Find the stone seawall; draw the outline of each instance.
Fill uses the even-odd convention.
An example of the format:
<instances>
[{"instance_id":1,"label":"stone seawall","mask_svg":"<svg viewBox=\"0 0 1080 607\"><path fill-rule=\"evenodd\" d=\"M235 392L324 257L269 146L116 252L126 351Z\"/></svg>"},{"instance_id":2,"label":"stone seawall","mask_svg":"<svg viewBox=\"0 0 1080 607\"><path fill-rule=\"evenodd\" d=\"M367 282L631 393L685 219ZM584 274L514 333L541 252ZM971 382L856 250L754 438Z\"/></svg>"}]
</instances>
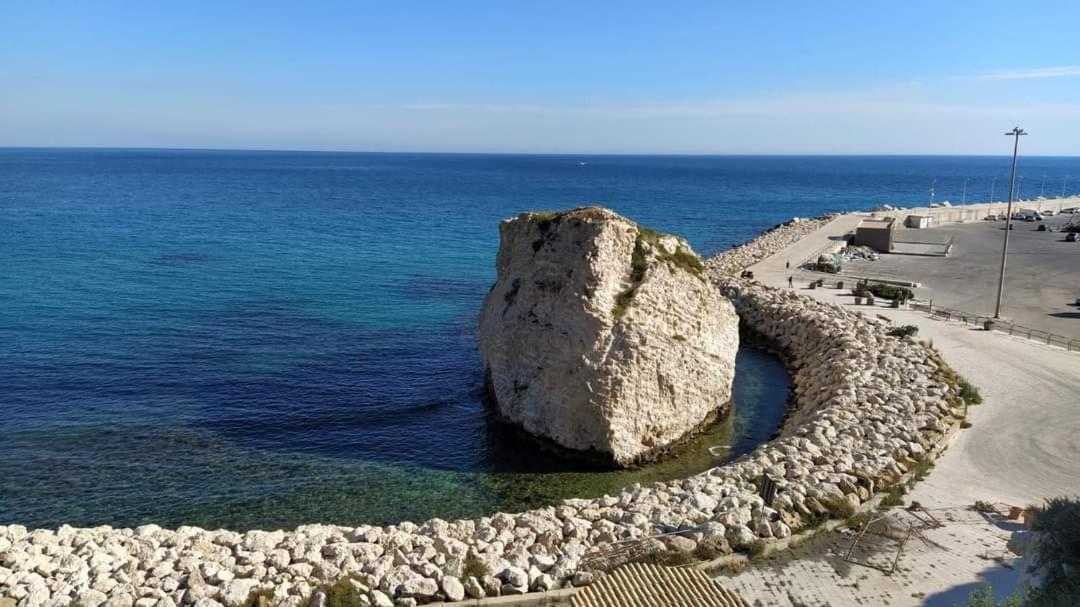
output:
<instances>
[{"instance_id":1,"label":"stone seawall","mask_svg":"<svg viewBox=\"0 0 1080 607\"><path fill-rule=\"evenodd\" d=\"M812 520L835 511L837 502L862 503L921 459L962 411L954 376L933 350L907 338L887 337L885 324L835 306L734 278L729 275L799 239L811 227L801 222L776 228L758 239L709 261L708 272L734 303L744 324L782 348L791 367L796 404L779 437L737 460L686 479L627 488L616 496L566 500L557 505L516 514L500 513L474 520L407 522L385 527L308 525L293 530L236 532L183 527L173 530L150 525L128 530L108 527L28 530L18 525L0 526L0 596L16 600L18 606L158 606L193 605L208 607L245 605L259 591L271 605L324 605L329 584L356 592L358 605L389 606L528 592L589 583L594 575L587 567L615 543L639 540L638 551L691 550L706 542L714 553L747 548L755 542L785 537ZM768 504L760 497L758 485L765 474L776 482L777 492Z\"/></svg>"},{"instance_id":2,"label":"stone seawall","mask_svg":"<svg viewBox=\"0 0 1080 607\"><path fill-rule=\"evenodd\" d=\"M704 265L714 275L736 274L796 242L803 237L814 232L834 219L837 215L826 215L814 218L794 220L775 226L754 239L736 246L707 260Z\"/></svg>"}]
</instances>

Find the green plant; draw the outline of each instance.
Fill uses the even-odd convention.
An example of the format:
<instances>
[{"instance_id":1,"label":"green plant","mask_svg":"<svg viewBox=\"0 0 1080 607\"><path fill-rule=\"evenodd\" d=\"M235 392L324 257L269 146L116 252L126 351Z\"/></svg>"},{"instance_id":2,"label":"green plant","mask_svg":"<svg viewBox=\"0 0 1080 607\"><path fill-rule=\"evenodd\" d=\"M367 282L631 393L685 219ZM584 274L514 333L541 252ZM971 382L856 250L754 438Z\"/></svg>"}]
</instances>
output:
<instances>
[{"instance_id":1,"label":"green plant","mask_svg":"<svg viewBox=\"0 0 1080 607\"><path fill-rule=\"evenodd\" d=\"M1080 498L1055 497L1047 500L1043 509L1033 511L1032 529L1044 535L1033 558L1034 567L1042 574L1047 583L1055 582L1064 583L1070 580L1080 586Z\"/></svg>"},{"instance_id":2,"label":"green plant","mask_svg":"<svg viewBox=\"0 0 1080 607\"><path fill-rule=\"evenodd\" d=\"M917 482L922 481L929 473L933 469L935 464L929 456L926 456L919 460L918 460L911 470L912 475L908 485L913 485Z\"/></svg>"},{"instance_id":3,"label":"green plant","mask_svg":"<svg viewBox=\"0 0 1080 607\"><path fill-rule=\"evenodd\" d=\"M753 560L761 557L765 552L767 548L767 543L763 540L759 539L750 543L745 549L749 557Z\"/></svg>"},{"instance_id":4,"label":"green plant","mask_svg":"<svg viewBox=\"0 0 1080 607\"><path fill-rule=\"evenodd\" d=\"M726 573L732 575L736 575L743 572L748 567L748 561L745 559L741 559L737 560L733 560L725 563L716 569L716 571Z\"/></svg>"},{"instance_id":5,"label":"green plant","mask_svg":"<svg viewBox=\"0 0 1080 607\"><path fill-rule=\"evenodd\" d=\"M648 265L645 250L643 231L647 231L653 235L658 233L639 226L634 248L631 257L630 285L616 296L616 301L612 313L616 319L621 318L632 301L640 284L644 278Z\"/></svg>"},{"instance_id":6,"label":"green plant","mask_svg":"<svg viewBox=\"0 0 1080 607\"><path fill-rule=\"evenodd\" d=\"M906 488L901 485L897 485L889 489L879 505L879 509L885 509L898 506L902 506L905 503L903 497L906 493Z\"/></svg>"},{"instance_id":7,"label":"green plant","mask_svg":"<svg viewBox=\"0 0 1080 607\"><path fill-rule=\"evenodd\" d=\"M270 589L257 589L252 591L243 604L243 607L268 607L274 604L273 599L273 591Z\"/></svg>"},{"instance_id":8,"label":"green plant","mask_svg":"<svg viewBox=\"0 0 1080 607\"><path fill-rule=\"evenodd\" d=\"M994 599L992 589L990 584L983 584L969 596L967 607L1020 607L1023 603L1023 597L1021 591L1017 591L998 604Z\"/></svg>"},{"instance_id":9,"label":"green plant","mask_svg":"<svg viewBox=\"0 0 1080 607\"><path fill-rule=\"evenodd\" d=\"M810 530L822 528L825 523L829 520L829 515L822 513L816 513L812 512L810 515L804 518L804 522L805 528Z\"/></svg>"},{"instance_id":10,"label":"green plant","mask_svg":"<svg viewBox=\"0 0 1080 607\"><path fill-rule=\"evenodd\" d=\"M912 336L916 335L918 332L918 327L913 325L905 325L893 328L888 331L887 335L900 338Z\"/></svg>"},{"instance_id":11,"label":"green plant","mask_svg":"<svg viewBox=\"0 0 1080 607\"><path fill-rule=\"evenodd\" d=\"M691 553L674 550L657 550L643 555L632 562L674 567L688 564L692 562L694 558Z\"/></svg>"},{"instance_id":12,"label":"green plant","mask_svg":"<svg viewBox=\"0 0 1080 607\"><path fill-rule=\"evenodd\" d=\"M863 512L853 515L852 517L848 518L845 524L848 528L855 530L860 530L871 522L875 517L873 513L869 512Z\"/></svg>"},{"instance_id":13,"label":"green plant","mask_svg":"<svg viewBox=\"0 0 1080 607\"><path fill-rule=\"evenodd\" d=\"M331 584L324 585L320 588L327 596L326 607L354 607L360 604L360 598L362 594L354 584L352 577L344 577Z\"/></svg>"},{"instance_id":14,"label":"green plant","mask_svg":"<svg viewBox=\"0 0 1080 607\"><path fill-rule=\"evenodd\" d=\"M662 260L668 261L694 275L700 277L704 270L704 265L697 255L687 250L680 247L676 252L664 256Z\"/></svg>"},{"instance_id":15,"label":"green plant","mask_svg":"<svg viewBox=\"0 0 1080 607\"><path fill-rule=\"evenodd\" d=\"M960 398L968 405L977 405L982 403L983 399L978 389L967 380L961 377L958 381L959 393Z\"/></svg>"},{"instance_id":16,"label":"green plant","mask_svg":"<svg viewBox=\"0 0 1080 607\"><path fill-rule=\"evenodd\" d=\"M1045 583L1041 586L1036 588L1028 588L1025 604L1025 607L1074 607L1080 603L1080 574L1075 574L1069 577L1059 577Z\"/></svg>"},{"instance_id":17,"label":"green plant","mask_svg":"<svg viewBox=\"0 0 1080 607\"><path fill-rule=\"evenodd\" d=\"M908 288L885 284L863 281L859 283L852 289L852 293L857 296L864 296L872 295L883 299L898 300L902 303L914 298L914 294L912 290Z\"/></svg>"},{"instance_id":18,"label":"green plant","mask_svg":"<svg viewBox=\"0 0 1080 607\"><path fill-rule=\"evenodd\" d=\"M464 580L471 576L480 579L491 574L489 567L483 562L473 558L468 558L463 562L461 578Z\"/></svg>"},{"instance_id":19,"label":"green plant","mask_svg":"<svg viewBox=\"0 0 1080 607\"><path fill-rule=\"evenodd\" d=\"M725 540L721 538L706 538L699 542L692 552L692 554L697 560L708 561L730 553L731 551L729 546Z\"/></svg>"}]
</instances>

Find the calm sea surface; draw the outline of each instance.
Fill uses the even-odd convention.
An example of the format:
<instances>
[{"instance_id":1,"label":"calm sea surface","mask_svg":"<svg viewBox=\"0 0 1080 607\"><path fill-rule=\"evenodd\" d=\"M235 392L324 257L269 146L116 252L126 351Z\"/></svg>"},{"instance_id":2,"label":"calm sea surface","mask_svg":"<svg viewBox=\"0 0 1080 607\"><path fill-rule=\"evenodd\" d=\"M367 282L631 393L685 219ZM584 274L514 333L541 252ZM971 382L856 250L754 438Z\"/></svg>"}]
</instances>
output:
<instances>
[{"instance_id":1,"label":"calm sea surface","mask_svg":"<svg viewBox=\"0 0 1080 607\"><path fill-rule=\"evenodd\" d=\"M474 336L480 302L494 278L498 220L520 212L600 203L654 228L685 235L702 254L713 254L785 219L886 203L925 203L935 178L937 199L959 200L968 177L968 198L987 199L992 177L997 176L997 199L1004 196L1009 159L962 157L614 157L0 149L0 521L36 526L157 523L245 528L287 526L308 522L360 523L462 517L545 504L566 496L608 493L621 486L696 472L719 462L706 447L730 444L734 456L770 437L783 413L787 376L778 360L746 346L739 355L735 414L666 463L627 472L589 471L518 444L492 422L481 401L482 374ZM1046 196L1061 194L1062 178L1074 174L1070 192L1080 186L1078 159L1032 158L1021 160L1025 196L1036 196L1046 174Z\"/></svg>"}]
</instances>

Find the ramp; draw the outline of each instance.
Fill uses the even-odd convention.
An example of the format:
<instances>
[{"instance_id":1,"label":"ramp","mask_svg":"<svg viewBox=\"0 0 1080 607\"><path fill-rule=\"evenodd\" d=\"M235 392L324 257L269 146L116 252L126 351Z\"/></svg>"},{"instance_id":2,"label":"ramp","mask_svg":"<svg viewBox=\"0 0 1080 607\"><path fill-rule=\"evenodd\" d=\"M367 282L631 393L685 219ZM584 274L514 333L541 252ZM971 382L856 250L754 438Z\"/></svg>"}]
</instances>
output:
<instances>
[{"instance_id":1,"label":"ramp","mask_svg":"<svg viewBox=\"0 0 1080 607\"><path fill-rule=\"evenodd\" d=\"M747 603L735 593L728 590L702 572L692 568L674 568L648 564L633 563L623 566L576 593L571 600L572 607L749 607Z\"/></svg>"}]
</instances>

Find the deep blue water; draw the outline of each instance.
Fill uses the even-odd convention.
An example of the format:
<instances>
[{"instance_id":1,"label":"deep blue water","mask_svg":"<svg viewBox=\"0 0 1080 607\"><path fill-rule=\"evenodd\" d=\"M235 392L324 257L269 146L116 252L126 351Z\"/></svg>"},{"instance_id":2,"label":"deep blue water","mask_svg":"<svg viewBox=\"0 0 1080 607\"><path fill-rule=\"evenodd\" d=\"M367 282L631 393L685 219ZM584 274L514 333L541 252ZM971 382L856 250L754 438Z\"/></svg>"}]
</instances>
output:
<instances>
[{"instance_id":1,"label":"deep blue water","mask_svg":"<svg viewBox=\"0 0 1080 607\"><path fill-rule=\"evenodd\" d=\"M934 178L937 198L958 201L968 177L968 199L987 199L991 176L998 176L998 199L1004 196L1009 159L965 157L614 157L0 149L0 521L39 525L154 522L238 527L288 525L315 521L349 523L478 515L498 509L515 509L703 469L716 462L704 450L712 444L730 444L737 455L770 435L783 412L786 376L778 360L746 346L741 353L735 399L737 412L670 462L631 472L588 471L520 445L493 423L481 402L482 376L474 336L480 302L493 279L498 220L525 210L550 210L600 203L652 227L685 235L702 254L715 253L787 218L892 203L926 203ZM1063 176L1076 175L1069 191L1080 189L1080 160L1030 157L1021 161L1025 196L1035 196L1045 173L1048 195L1060 194Z\"/></svg>"}]
</instances>

